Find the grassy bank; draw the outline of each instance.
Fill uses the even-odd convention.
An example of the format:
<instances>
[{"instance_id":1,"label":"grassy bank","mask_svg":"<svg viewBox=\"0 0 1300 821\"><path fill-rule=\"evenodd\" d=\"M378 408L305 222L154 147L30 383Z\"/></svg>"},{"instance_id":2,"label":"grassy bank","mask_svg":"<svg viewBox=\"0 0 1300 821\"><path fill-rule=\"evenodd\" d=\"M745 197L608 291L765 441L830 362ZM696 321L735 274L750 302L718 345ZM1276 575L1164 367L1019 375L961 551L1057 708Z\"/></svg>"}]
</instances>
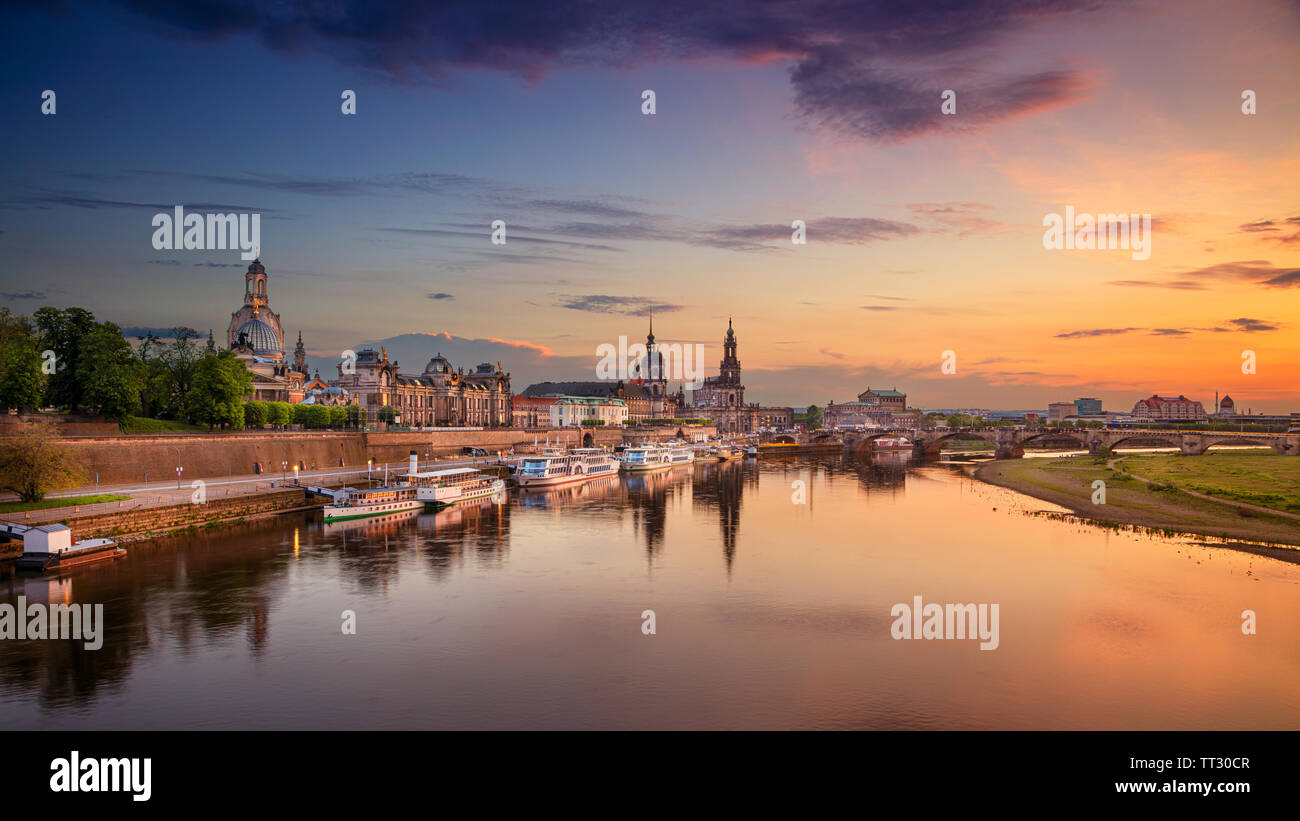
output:
<instances>
[{"instance_id":1,"label":"grassy bank","mask_svg":"<svg viewBox=\"0 0 1300 821\"><path fill-rule=\"evenodd\" d=\"M1291 465L1300 459L1272 454L1217 453L1200 456L1158 455L1125 458L1115 471L1089 457L1007 460L984 463L975 472L975 477L1068 508L1077 515L1100 522L1148 527L1217 537L1300 545L1300 521L1266 511L1250 510L1188 494L1184 489L1214 488L1216 498L1232 499L1284 511L1300 493L1300 465ZM1106 483L1106 504L1092 504L1093 482L1099 479ZM1277 496L1274 505L1262 502ZM1147 484L1134 477L1150 478Z\"/></svg>"},{"instance_id":2,"label":"grassy bank","mask_svg":"<svg viewBox=\"0 0 1300 821\"><path fill-rule=\"evenodd\" d=\"M152 434L209 432L209 427L190 424L181 421L132 416L126 418L120 425L122 432L129 434Z\"/></svg>"},{"instance_id":3,"label":"grassy bank","mask_svg":"<svg viewBox=\"0 0 1300 821\"><path fill-rule=\"evenodd\" d=\"M56 508L68 507L126 500L132 497L114 494L98 494L74 497L48 498L38 502L8 502L0 503L0 514Z\"/></svg>"}]
</instances>

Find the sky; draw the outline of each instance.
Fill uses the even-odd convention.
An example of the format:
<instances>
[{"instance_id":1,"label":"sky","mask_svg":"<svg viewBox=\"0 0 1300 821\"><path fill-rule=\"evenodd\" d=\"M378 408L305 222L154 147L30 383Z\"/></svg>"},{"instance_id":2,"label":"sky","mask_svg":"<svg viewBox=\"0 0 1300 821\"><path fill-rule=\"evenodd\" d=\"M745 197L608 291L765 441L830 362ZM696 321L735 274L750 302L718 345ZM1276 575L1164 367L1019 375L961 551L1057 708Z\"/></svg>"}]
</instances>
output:
<instances>
[{"instance_id":1,"label":"sky","mask_svg":"<svg viewBox=\"0 0 1300 821\"><path fill-rule=\"evenodd\" d=\"M594 378L600 345L643 339L651 311L658 341L703 346L707 373L715 374L728 319L734 323L748 401L799 406L851 400L868 386L904 389L913 407L1032 408L1091 395L1118 411L1153 393L1190 396L1211 408L1217 390L1257 413L1300 411L1300 26L1300 2L989 2L926 4L816 2L394 3L166 3L139 1L14 4L1 12L0 303L19 313L76 305L130 329L188 326L221 338L244 293L239 251L155 250L152 216L183 204L189 212L259 212L270 299L292 345L301 331L312 365L330 376L343 350L380 343L411 373L439 351L464 368L500 360L519 392L532 381ZM1044 248L1045 217L1074 213L1151 215L1150 257L1123 250ZM43 90L56 91L56 113L42 114ZM341 112L343 90L356 92L356 114ZM506 222L506 244L491 243L493 221ZM806 244L791 242L793 221L806 224ZM955 91L955 114L942 113L944 91ZM1255 114L1243 114L1243 91L1254 91ZM643 114L643 91L655 92L655 113Z\"/></svg>"}]
</instances>

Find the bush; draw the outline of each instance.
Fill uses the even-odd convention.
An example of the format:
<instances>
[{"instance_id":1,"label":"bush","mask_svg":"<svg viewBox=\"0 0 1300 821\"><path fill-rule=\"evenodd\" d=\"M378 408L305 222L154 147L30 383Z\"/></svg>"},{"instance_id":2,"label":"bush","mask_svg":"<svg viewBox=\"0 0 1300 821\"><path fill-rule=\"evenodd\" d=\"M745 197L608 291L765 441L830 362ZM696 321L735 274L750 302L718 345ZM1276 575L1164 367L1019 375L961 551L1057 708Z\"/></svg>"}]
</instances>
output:
<instances>
[{"instance_id":1,"label":"bush","mask_svg":"<svg viewBox=\"0 0 1300 821\"><path fill-rule=\"evenodd\" d=\"M282 428L292 422L293 408L294 407L284 402L267 402L268 414L268 423L277 428Z\"/></svg>"},{"instance_id":2,"label":"bush","mask_svg":"<svg viewBox=\"0 0 1300 821\"><path fill-rule=\"evenodd\" d=\"M345 427L349 421L349 408L344 406L332 406L328 408L329 416L329 425L332 427Z\"/></svg>"}]
</instances>

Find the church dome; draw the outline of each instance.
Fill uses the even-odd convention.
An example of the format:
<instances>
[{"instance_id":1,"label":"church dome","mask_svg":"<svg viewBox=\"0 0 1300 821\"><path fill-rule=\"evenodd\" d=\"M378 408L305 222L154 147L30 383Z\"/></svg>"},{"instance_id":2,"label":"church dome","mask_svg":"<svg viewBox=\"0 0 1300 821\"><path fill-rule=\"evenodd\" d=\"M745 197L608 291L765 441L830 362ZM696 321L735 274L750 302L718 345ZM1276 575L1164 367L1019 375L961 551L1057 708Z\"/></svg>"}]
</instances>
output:
<instances>
[{"instance_id":1,"label":"church dome","mask_svg":"<svg viewBox=\"0 0 1300 821\"><path fill-rule=\"evenodd\" d=\"M253 348L255 353L260 354L282 353L283 349L273 328L265 322L259 319L250 319L236 331L234 341L237 345L241 334L246 336L247 343Z\"/></svg>"},{"instance_id":2,"label":"church dome","mask_svg":"<svg viewBox=\"0 0 1300 821\"><path fill-rule=\"evenodd\" d=\"M432 374L437 373L446 374L451 372L451 365L449 361L439 353L431 359L424 370L424 374Z\"/></svg>"}]
</instances>

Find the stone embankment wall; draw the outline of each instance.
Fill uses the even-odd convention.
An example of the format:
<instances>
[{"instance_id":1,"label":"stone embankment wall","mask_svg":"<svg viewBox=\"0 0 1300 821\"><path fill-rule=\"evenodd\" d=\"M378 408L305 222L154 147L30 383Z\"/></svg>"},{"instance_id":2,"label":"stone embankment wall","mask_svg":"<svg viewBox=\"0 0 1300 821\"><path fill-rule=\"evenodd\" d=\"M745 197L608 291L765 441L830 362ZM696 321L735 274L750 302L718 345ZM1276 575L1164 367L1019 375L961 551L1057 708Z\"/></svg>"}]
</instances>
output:
<instances>
[{"instance_id":1,"label":"stone embankment wall","mask_svg":"<svg viewBox=\"0 0 1300 821\"><path fill-rule=\"evenodd\" d=\"M187 504L168 507L146 508L82 518L70 518L67 523L72 530L75 539L112 538L120 542L129 542L192 526L200 526L275 514L321 504L319 499L311 500L301 488L261 494L214 500L202 505Z\"/></svg>"},{"instance_id":2,"label":"stone embankment wall","mask_svg":"<svg viewBox=\"0 0 1300 821\"><path fill-rule=\"evenodd\" d=\"M624 432L621 428L562 429L542 430L513 428L476 431L443 431L372 433L255 432L237 433L76 437L64 440L86 473L86 484L112 485L147 482L175 483L177 463L182 466L181 480L212 479L261 473L278 477L284 463L301 465L304 470L364 466L370 458L377 464L404 465L413 449L423 462L427 457L457 456L464 446L484 447L489 451L531 448L534 442L580 446L589 432L595 446L613 446L628 441L666 440L675 436L679 428L666 426ZM682 430L690 439L695 433L713 434L713 427L695 427Z\"/></svg>"}]
</instances>

